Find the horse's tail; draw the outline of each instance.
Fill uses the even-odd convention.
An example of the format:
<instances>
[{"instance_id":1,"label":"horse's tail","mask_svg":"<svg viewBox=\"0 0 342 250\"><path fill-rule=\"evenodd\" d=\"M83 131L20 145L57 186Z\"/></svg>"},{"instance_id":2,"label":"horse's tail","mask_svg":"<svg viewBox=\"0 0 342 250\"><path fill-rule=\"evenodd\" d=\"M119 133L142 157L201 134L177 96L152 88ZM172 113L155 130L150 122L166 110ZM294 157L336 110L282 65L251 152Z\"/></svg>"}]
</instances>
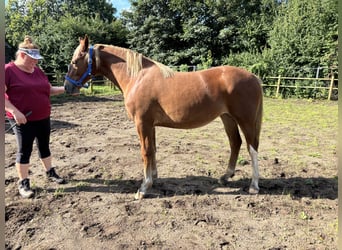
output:
<instances>
[{"instance_id":1,"label":"horse's tail","mask_svg":"<svg viewBox=\"0 0 342 250\"><path fill-rule=\"evenodd\" d=\"M263 94L262 83L261 79L257 77L258 81L260 85L260 97L259 104L257 108L256 118L255 125L255 132L256 130L255 138L255 142L256 148L255 147L256 152L258 150L260 134L261 132L262 121L263 113Z\"/></svg>"}]
</instances>

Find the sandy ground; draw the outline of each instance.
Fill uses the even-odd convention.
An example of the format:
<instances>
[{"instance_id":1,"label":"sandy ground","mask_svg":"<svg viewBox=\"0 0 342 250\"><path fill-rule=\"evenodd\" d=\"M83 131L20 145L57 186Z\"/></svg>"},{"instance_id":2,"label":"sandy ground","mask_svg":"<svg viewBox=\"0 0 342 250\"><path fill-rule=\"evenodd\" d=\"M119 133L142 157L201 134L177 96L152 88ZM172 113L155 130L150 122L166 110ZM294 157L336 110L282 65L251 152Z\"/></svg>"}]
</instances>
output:
<instances>
[{"instance_id":1,"label":"sandy ground","mask_svg":"<svg viewBox=\"0 0 342 250\"><path fill-rule=\"evenodd\" d=\"M260 195L251 195L247 193L251 175L250 159L243 143L235 176L225 187L219 184L218 179L225 171L230 150L228 142L219 118L203 128L191 130L176 130L165 128L157 128L157 162L159 176L147 198L140 201L134 200L134 195L140 185L143 176L139 142L134 125L127 117L121 96L108 97L86 97L60 99L53 102L51 148L58 173L68 180L68 184L60 185L47 182L35 149L32 156L31 183L36 192L35 198L27 200L20 198L17 189L17 176L14 164L16 148L14 135L8 132L5 137L5 168L6 222L5 227L6 249L196 249L337 249L337 158L336 154L337 130L322 134L311 131L317 138L317 145L301 146L303 141L309 143L308 135L310 128L302 128L299 121L290 128L280 122L275 126L265 119L259 151L260 171ZM266 100L265 117L273 117L268 112L267 105L275 105L278 100ZM314 154L317 147L322 151Z\"/></svg>"}]
</instances>

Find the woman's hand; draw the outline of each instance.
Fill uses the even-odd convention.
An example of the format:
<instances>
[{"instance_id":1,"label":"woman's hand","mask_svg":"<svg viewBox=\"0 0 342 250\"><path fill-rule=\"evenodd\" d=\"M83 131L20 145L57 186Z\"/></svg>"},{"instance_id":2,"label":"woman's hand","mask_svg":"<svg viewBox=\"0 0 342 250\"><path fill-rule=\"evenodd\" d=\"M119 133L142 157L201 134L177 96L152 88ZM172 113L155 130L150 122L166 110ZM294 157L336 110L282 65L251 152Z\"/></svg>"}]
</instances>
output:
<instances>
[{"instance_id":1,"label":"woman's hand","mask_svg":"<svg viewBox=\"0 0 342 250\"><path fill-rule=\"evenodd\" d=\"M26 116L18 110L17 110L12 113L12 114L15 120L18 125L23 124L25 124L27 121Z\"/></svg>"}]
</instances>

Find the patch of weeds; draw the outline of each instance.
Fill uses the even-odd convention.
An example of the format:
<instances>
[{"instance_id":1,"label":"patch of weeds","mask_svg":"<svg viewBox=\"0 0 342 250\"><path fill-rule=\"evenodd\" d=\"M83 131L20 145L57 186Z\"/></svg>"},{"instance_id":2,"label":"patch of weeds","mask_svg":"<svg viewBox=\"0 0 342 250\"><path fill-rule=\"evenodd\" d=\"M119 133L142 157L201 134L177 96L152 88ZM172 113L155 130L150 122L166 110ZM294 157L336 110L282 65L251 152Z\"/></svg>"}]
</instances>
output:
<instances>
[{"instance_id":1,"label":"patch of weeds","mask_svg":"<svg viewBox=\"0 0 342 250\"><path fill-rule=\"evenodd\" d=\"M314 137L311 142L309 146L312 147L318 147L319 146L318 139L315 137Z\"/></svg>"},{"instance_id":2,"label":"patch of weeds","mask_svg":"<svg viewBox=\"0 0 342 250\"><path fill-rule=\"evenodd\" d=\"M37 189L37 187L36 182L32 181L30 184L31 188L33 189Z\"/></svg>"},{"instance_id":3,"label":"patch of weeds","mask_svg":"<svg viewBox=\"0 0 342 250\"><path fill-rule=\"evenodd\" d=\"M223 146L224 145L218 144L214 143L216 144L212 143L214 144L210 145L210 148L214 150L215 151L216 151L222 148Z\"/></svg>"},{"instance_id":4,"label":"patch of weeds","mask_svg":"<svg viewBox=\"0 0 342 250\"><path fill-rule=\"evenodd\" d=\"M238 165L244 166L249 164L248 160L247 160L244 158L239 156L238 159L237 164L238 162Z\"/></svg>"},{"instance_id":5,"label":"patch of weeds","mask_svg":"<svg viewBox=\"0 0 342 250\"><path fill-rule=\"evenodd\" d=\"M329 225L333 230L335 233L338 233L338 220L337 219Z\"/></svg>"},{"instance_id":6,"label":"patch of weeds","mask_svg":"<svg viewBox=\"0 0 342 250\"><path fill-rule=\"evenodd\" d=\"M87 183L81 181L81 182L76 183L76 185L75 186L78 191L82 189L82 188L87 186Z\"/></svg>"},{"instance_id":7,"label":"patch of weeds","mask_svg":"<svg viewBox=\"0 0 342 250\"><path fill-rule=\"evenodd\" d=\"M124 174L122 173L118 173L120 174L115 175L115 179L118 180L122 180L124 176Z\"/></svg>"},{"instance_id":8,"label":"patch of weeds","mask_svg":"<svg viewBox=\"0 0 342 250\"><path fill-rule=\"evenodd\" d=\"M268 151L270 158L273 158L279 156L279 149L275 148L270 148Z\"/></svg>"},{"instance_id":9,"label":"patch of weeds","mask_svg":"<svg viewBox=\"0 0 342 250\"><path fill-rule=\"evenodd\" d=\"M207 160L202 156L201 155L197 155L196 160L197 161L202 165L205 165L209 164Z\"/></svg>"},{"instance_id":10,"label":"patch of weeds","mask_svg":"<svg viewBox=\"0 0 342 250\"><path fill-rule=\"evenodd\" d=\"M328 149L332 150L334 152L338 151L337 150L337 144L332 144L334 145L328 145Z\"/></svg>"},{"instance_id":11,"label":"patch of weeds","mask_svg":"<svg viewBox=\"0 0 342 250\"><path fill-rule=\"evenodd\" d=\"M302 211L301 213L300 211L299 218L302 220L311 220L312 218L312 217L308 215L309 214L304 211Z\"/></svg>"},{"instance_id":12,"label":"patch of weeds","mask_svg":"<svg viewBox=\"0 0 342 250\"><path fill-rule=\"evenodd\" d=\"M305 161L304 161L303 157L297 156L299 155L294 155L293 157L292 155L291 162L296 166L303 166L305 165Z\"/></svg>"},{"instance_id":13,"label":"patch of weeds","mask_svg":"<svg viewBox=\"0 0 342 250\"><path fill-rule=\"evenodd\" d=\"M54 193L53 196L58 197L62 197L65 193L64 192L64 188L62 187L58 188L57 188Z\"/></svg>"},{"instance_id":14,"label":"patch of weeds","mask_svg":"<svg viewBox=\"0 0 342 250\"><path fill-rule=\"evenodd\" d=\"M320 158L323 156L321 154L316 152L311 152L313 153L309 153L308 155L315 158Z\"/></svg>"}]
</instances>

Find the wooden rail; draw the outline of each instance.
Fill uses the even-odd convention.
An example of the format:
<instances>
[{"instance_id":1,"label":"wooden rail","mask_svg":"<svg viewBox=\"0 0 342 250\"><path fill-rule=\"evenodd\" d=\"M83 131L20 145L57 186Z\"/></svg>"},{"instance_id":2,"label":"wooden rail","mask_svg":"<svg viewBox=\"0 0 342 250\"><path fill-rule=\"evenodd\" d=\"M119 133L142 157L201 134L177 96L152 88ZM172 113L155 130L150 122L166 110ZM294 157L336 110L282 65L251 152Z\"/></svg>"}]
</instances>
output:
<instances>
[{"instance_id":1,"label":"wooden rail","mask_svg":"<svg viewBox=\"0 0 342 250\"><path fill-rule=\"evenodd\" d=\"M329 90L328 95L328 100L331 100L331 98L333 90L338 90L338 87L334 87L334 82L339 80L334 77L334 75L333 74L331 78L316 78L294 77L285 77L280 75L277 77L266 77L266 79L277 80L277 84L262 84L263 87L272 87L276 88L276 97L278 97L280 92L281 87L282 88L293 88L314 89L325 89ZM281 84L288 80L299 80L320 81L330 81L329 87L315 86L301 86L291 85ZM52 81L53 85L55 82L55 84L60 85L64 80L63 74L59 73L54 74L52 73L47 73L47 75L49 75L54 76L56 80ZM91 81L90 86L90 91L93 92L92 87L93 89L93 84L95 84L98 82L104 82L108 85L109 85L116 90L115 85L105 78L103 79L105 80L98 80L100 81L95 80Z\"/></svg>"},{"instance_id":2,"label":"wooden rail","mask_svg":"<svg viewBox=\"0 0 342 250\"><path fill-rule=\"evenodd\" d=\"M338 87L334 87L334 82L339 80L335 78L333 74L331 78L315 78L295 77L284 77L280 75L277 77L266 77L266 79L275 79L277 80L277 84L270 85L268 84L262 84L262 86L267 87L276 87L276 97L278 97L279 96L280 88L295 88L314 89L325 89L329 90L328 95L328 100L331 100L331 98L333 90L338 90ZM329 87L317 86L307 86L287 85L282 85L282 80L300 80L319 81L330 81Z\"/></svg>"}]
</instances>

